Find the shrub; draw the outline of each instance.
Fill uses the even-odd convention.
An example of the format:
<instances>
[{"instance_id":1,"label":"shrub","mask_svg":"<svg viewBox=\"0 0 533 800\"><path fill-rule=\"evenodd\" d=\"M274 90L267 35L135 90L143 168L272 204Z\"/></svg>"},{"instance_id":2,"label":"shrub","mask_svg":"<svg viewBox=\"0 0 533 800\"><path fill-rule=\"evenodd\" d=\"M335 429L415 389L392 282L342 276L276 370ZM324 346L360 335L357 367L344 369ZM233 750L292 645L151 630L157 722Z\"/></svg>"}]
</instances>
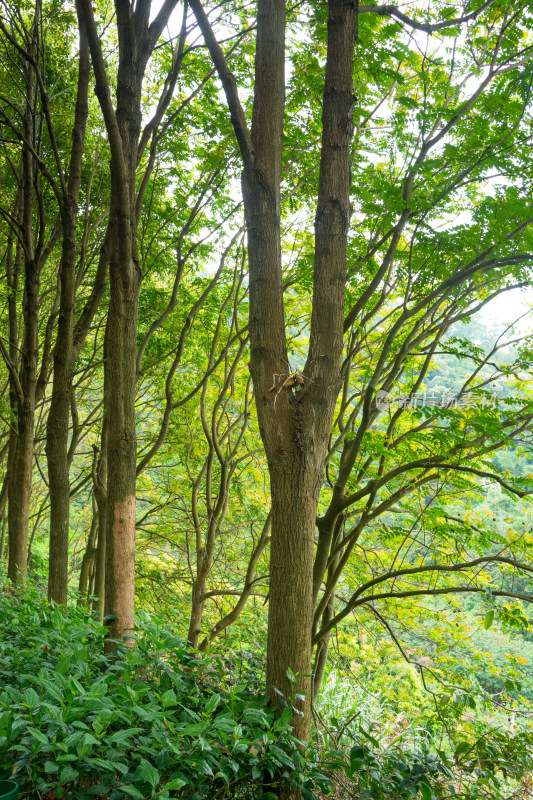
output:
<instances>
[{"instance_id":1,"label":"shrub","mask_svg":"<svg viewBox=\"0 0 533 800\"><path fill-rule=\"evenodd\" d=\"M279 780L288 779L302 790L304 798L313 798L312 787L315 783L327 789L327 780L316 768L312 750L305 751L307 760L289 730L293 711L289 704L278 719L268 707L267 697L231 680L219 658L201 659L187 652L184 642L169 629L148 618L138 621L137 646L129 649L119 644L113 658L103 654L104 629L85 609L48 607L42 597L30 588L15 597L0 593L0 728L0 777L13 777L21 784L21 797L72 797L83 800L102 794L112 800L127 798L250 798L268 800Z\"/></svg>"}]
</instances>

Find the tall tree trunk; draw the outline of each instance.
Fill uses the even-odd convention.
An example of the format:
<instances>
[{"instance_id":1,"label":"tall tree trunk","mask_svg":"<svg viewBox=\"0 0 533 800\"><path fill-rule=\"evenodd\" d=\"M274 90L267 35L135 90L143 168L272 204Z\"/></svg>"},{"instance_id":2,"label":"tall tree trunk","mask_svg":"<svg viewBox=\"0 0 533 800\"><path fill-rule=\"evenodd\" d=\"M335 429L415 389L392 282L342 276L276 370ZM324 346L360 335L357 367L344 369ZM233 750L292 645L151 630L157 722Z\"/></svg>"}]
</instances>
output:
<instances>
[{"instance_id":1,"label":"tall tree trunk","mask_svg":"<svg viewBox=\"0 0 533 800\"><path fill-rule=\"evenodd\" d=\"M310 693L314 535L318 496L324 473L324 460L338 392L341 386L340 365L343 343L347 235L350 218L350 146L353 129L353 100L352 87L353 51L357 28L357 6L350 0L329 0L328 41L322 118L323 130L315 231L314 289L309 352L303 374L289 387L282 282L280 216L280 191L284 108L285 10L284 0L258 0L258 12L252 128L249 134L234 80L199 0L190 1L225 90L244 165L242 184L247 228L250 281L250 362L260 430L269 466L272 500L272 517L267 674L267 684L273 704L282 704L278 690L290 698L294 692L306 695L294 720L294 734L302 740L310 739Z\"/></svg>"},{"instance_id":2,"label":"tall tree trunk","mask_svg":"<svg viewBox=\"0 0 533 800\"><path fill-rule=\"evenodd\" d=\"M137 3L134 11L131 3L115 0L119 41L119 52L116 91L116 111L113 106L103 54L90 0L77 0L77 7L86 27L95 77L95 89L103 114L111 150L111 198L109 223L111 236L110 299L104 346L104 412L107 417L107 455L108 463L106 537L106 613L114 618L108 632L113 640L129 634L134 622L134 582L136 487L136 435L135 416L138 306L141 280L137 249L137 231L146 181L142 181L138 197L135 192L142 116L141 109L142 87L147 63L178 1L167 0L150 22L151 1Z\"/></svg>"},{"instance_id":3,"label":"tall tree trunk","mask_svg":"<svg viewBox=\"0 0 533 800\"><path fill-rule=\"evenodd\" d=\"M88 44L84 26L80 20L79 29L80 36L77 97L72 136L72 143L67 191L63 200L62 217L62 255L60 265L60 303L54 359L53 383L51 400L47 423L46 451L50 494L50 536L49 561L48 598L62 604L67 604L70 491L68 445L70 410L70 398L74 363L73 328L76 287L76 226L86 123L88 114L89 58Z\"/></svg>"},{"instance_id":4,"label":"tall tree trunk","mask_svg":"<svg viewBox=\"0 0 533 800\"><path fill-rule=\"evenodd\" d=\"M1 522L0 550L0 560L4 559L6 553L7 533L7 517L2 515Z\"/></svg>"},{"instance_id":5,"label":"tall tree trunk","mask_svg":"<svg viewBox=\"0 0 533 800\"><path fill-rule=\"evenodd\" d=\"M135 409L136 387L137 324L140 277L130 249L126 262L116 250L110 265L111 294L105 336L104 413L108 421L107 465L108 469L105 534L106 540L105 613L114 617L110 630L111 638L120 638L134 627L134 579L136 500L136 441Z\"/></svg>"},{"instance_id":6,"label":"tall tree trunk","mask_svg":"<svg viewBox=\"0 0 533 800\"><path fill-rule=\"evenodd\" d=\"M98 610L100 619L103 619L105 606L106 568L107 557L106 553L107 495L107 419L104 412L102 425L101 446L99 457L95 451L95 458L93 476L93 488L97 511L97 546L96 557L93 569L93 584L92 593L97 599L96 606Z\"/></svg>"},{"instance_id":7,"label":"tall tree trunk","mask_svg":"<svg viewBox=\"0 0 533 800\"><path fill-rule=\"evenodd\" d=\"M7 474L4 479L0 493L0 560L3 560L5 552L7 537L7 520L6 511L7 501L8 479Z\"/></svg>"},{"instance_id":8,"label":"tall tree trunk","mask_svg":"<svg viewBox=\"0 0 533 800\"><path fill-rule=\"evenodd\" d=\"M89 579L90 573L94 566L97 550L98 520L96 503L93 497L93 515L86 548L81 563L78 587L78 591L86 600L88 596Z\"/></svg>"},{"instance_id":9,"label":"tall tree trunk","mask_svg":"<svg viewBox=\"0 0 533 800\"><path fill-rule=\"evenodd\" d=\"M27 544L34 451L34 433L39 341L40 277L40 266L35 254L33 225L35 193L34 160L31 145L34 129L34 66L27 61L23 64L25 96L25 105L22 126L23 131L20 188L21 192L20 235L16 261L23 251L24 266L23 317L23 334L18 373L11 369L11 394L16 400L16 435L11 442L11 467L8 494L9 555L8 575L14 582L24 582L27 568ZM29 48L30 57L35 52L38 26L38 10L36 7Z\"/></svg>"},{"instance_id":10,"label":"tall tree trunk","mask_svg":"<svg viewBox=\"0 0 533 800\"><path fill-rule=\"evenodd\" d=\"M8 500L9 544L9 554L8 575L14 582L24 582L27 568L27 547L34 451L35 393L37 378L39 300L39 278L35 262L25 263L24 320L24 332L19 385L21 389L21 396L17 399L16 436L13 443L14 451L12 456Z\"/></svg>"},{"instance_id":11,"label":"tall tree trunk","mask_svg":"<svg viewBox=\"0 0 533 800\"><path fill-rule=\"evenodd\" d=\"M111 242L110 279L110 298L104 343L104 413L108 421L107 436L108 481L107 490L106 539L105 612L114 618L109 630L112 639L120 638L132 630L134 617L134 583L136 456L135 410L138 300L141 281L136 249L135 184L137 149L141 123L141 89L146 60L141 53L143 45L138 18L130 13L129 4L116 4L119 35L119 61L117 81L117 110L113 109L104 61L90 3L80 0L78 7L87 29L92 60L96 81L96 92L103 112L111 147L111 200L109 221Z\"/></svg>"}]
</instances>

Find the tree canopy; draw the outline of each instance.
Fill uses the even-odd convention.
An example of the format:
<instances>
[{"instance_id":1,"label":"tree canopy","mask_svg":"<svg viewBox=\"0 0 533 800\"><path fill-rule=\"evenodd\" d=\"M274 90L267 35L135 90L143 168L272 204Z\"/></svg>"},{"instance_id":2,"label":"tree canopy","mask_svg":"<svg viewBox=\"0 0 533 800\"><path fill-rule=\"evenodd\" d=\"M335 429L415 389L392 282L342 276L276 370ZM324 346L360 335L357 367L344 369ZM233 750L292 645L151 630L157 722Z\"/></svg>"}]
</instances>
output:
<instances>
[{"instance_id":1,"label":"tree canopy","mask_svg":"<svg viewBox=\"0 0 533 800\"><path fill-rule=\"evenodd\" d=\"M14 585L36 575L55 604L72 604L74 589L108 622L107 650L135 637L135 605L176 622L191 649L223 651L240 640L266 657L264 682L272 707L294 706L293 731L298 740L310 741L312 709L335 663L367 670L380 659L365 637L387 643L445 717L492 693L475 676L483 659L463 641L469 624L529 636L533 539L530 514L533 401L530 388L533 335L522 320L521 292L530 286L533 255L532 161L533 11L524 0L365 5L341 0L321 4L260 0L253 4L167 0L154 9L148 0L37 2L0 3L0 235L3 277L0 293L0 379L4 388L0 420L0 556ZM515 658L493 671L494 683L517 699L525 671ZM488 332L480 320L508 300L506 324Z\"/></svg>"}]
</instances>

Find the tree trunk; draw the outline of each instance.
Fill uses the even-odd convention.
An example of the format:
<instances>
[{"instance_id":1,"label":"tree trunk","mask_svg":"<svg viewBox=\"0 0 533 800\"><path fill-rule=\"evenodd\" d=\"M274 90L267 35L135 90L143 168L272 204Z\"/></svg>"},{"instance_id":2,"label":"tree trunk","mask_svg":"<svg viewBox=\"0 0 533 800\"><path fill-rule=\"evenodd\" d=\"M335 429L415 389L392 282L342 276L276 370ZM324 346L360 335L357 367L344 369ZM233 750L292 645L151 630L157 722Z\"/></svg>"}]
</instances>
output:
<instances>
[{"instance_id":1,"label":"tree trunk","mask_svg":"<svg viewBox=\"0 0 533 800\"><path fill-rule=\"evenodd\" d=\"M79 593L87 599L89 596L88 592L89 584L89 579L91 571L94 567L97 551L98 521L96 502L93 495L93 513L90 530L85 551L82 560L78 587Z\"/></svg>"},{"instance_id":2,"label":"tree trunk","mask_svg":"<svg viewBox=\"0 0 533 800\"><path fill-rule=\"evenodd\" d=\"M1 524L0 545L0 560L3 560L5 555L5 551L7 536L6 538L7 528L7 518L5 515L4 511L0 519Z\"/></svg>"},{"instance_id":3,"label":"tree trunk","mask_svg":"<svg viewBox=\"0 0 533 800\"><path fill-rule=\"evenodd\" d=\"M27 546L34 450L34 434L37 375L39 348L40 266L35 258L33 217L35 194L34 156L30 150L34 129L34 79L33 66L27 62L23 66L26 97L22 126L23 132L20 187L21 193L20 216L21 227L16 259L17 263L23 251L24 265L23 319L23 334L18 373L13 369L10 375L11 386L10 395L15 398L16 422L16 434L11 441L11 469L8 492L9 551L8 574L12 581L24 583L27 569ZM38 14L36 9L31 34L30 55L33 55L36 45Z\"/></svg>"},{"instance_id":4,"label":"tree trunk","mask_svg":"<svg viewBox=\"0 0 533 800\"><path fill-rule=\"evenodd\" d=\"M111 241L110 282L110 299L104 345L104 412L107 418L107 456L108 464L106 534L106 613L113 617L109 632L112 639L127 637L134 624L134 580L136 489L136 435L135 416L138 306L141 281L137 249L137 231L146 181L142 181L136 197L136 177L142 116L141 109L142 87L147 63L178 1L166 1L150 22L151 2L137 3L134 12L129 3L115 2L119 43L115 110L113 106L104 58L90 0L78 0L77 9L86 26L95 78L95 89L103 114L110 146L111 196L109 221Z\"/></svg>"},{"instance_id":5,"label":"tree trunk","mask_svg":"<svg viewBox=\"0 0 533 800\"><path fill-rule=\"evenodd\" d=\"M190 1L221 80L243 160L242 187L248 237L250 284L250 363L260 431L269 465L272 501L272 517L267 675L267 685L274 705L283 705L277 689L289 697L293 693L306 695L294 720L294 735L303 740L309 740L314 535L318 496L323 479L325 454L338 392L341 386L340 365L343 342L347 239L350 217L350 147L353 130L353 51L357 29L357 5L349 0L329 0L327 56L323 106L323 130L315 231L314 289L309 350L306 365L298 379L289 375L284 314L281 254L280 199L284 106L285 4L282 0L258 0L253 113L250 134L233 78L199 0ZM297 676L288 680L287 669Z\"/></svg>"},{"instance_id":6,"label":"tree trunk","mask_svg":"<svg viewBox=\"0 0 533 800\"><path fill-rule=\"evenodd\" d=\"M193 582L191 597L191 610L187 640L190 647L195 648L198 646L198 642L201 631L201 624L205 603L205 597L207 576L209 572L209 565L205 563L206 560L202 552L198 558L198 569L197 574Z\"/></svg>"},{"instance_id":7,"label":"tree trunk","mask_svg":"<svg viewBox=\"0 0 533 800\"><path fill-rule=\"evenodd\" d=\"M330 637L330 632L318 641L316 648L313 670L312 685L312 696L316 699L320 692L326 668ZM334 616L335 608L335 591L333 591L329 597L321 619L323 625L327 625ZM330 566L329 573L332 574L335 572L338 561L338 555Z\"/></svg>"},{"instance_id":8,"label":"tree trunk","mask_svg":"<svg viewBox=\"0 0 533 800\"><path fill-rule=\"evenodd\" d=\"M89 54L84 25L80 22L79 26L80 38L77 97L72 137L72 144L67 192L63 202L62 217L62 255L60 265L60 303L54 359L53 383L51 400L47 423L46 451L50 494L50 537L49 562L48 599L63 604L67 604L70 491L68 445L70 410L70 398L74 362L73 339L73 328L76 287L76 226L86 123L88 114Z\"/></svg>"},{"instance_id":9,"label":"tree trunk","mask_svg":"<svg viewBox=\"0 0 533 800\"><path fill-rule=\"evenodd\" d=\"M27 568L27 547L34 451L35 393L37 378L39 306L39 273L34 261L25 264L24 306L24 333L19 380L21 392L17 402L16 425L16 437L13 442L13 449L8 495L9 546L8 576L15 582L24 582Z\"/></svg>"},{"instance_id":10,"label":"tree trunk","mask_svg":"<svg viewBox=\"0 0 533 800\"><path fill-rule=\"evenodd\" d=\"M7 519L6 512L8 488L8 473L7 471L2 484L2 488L0 492L0 561L3 560L4 556L7 538ZM8 443L7 451L9 456L9 445Z\"/></svg>"},{"instance_id":11,"label":"tree trunk","mask_svg":"<svg viewBox=\"0 0 533 800\"><path fill-rule=\"evenodd\" d=\"M136 442L135 415L138 294L141 282L130 265L130 280L123 280L125 265L112 258L110 266L111 294L105 337L104 411L108 421L108 435L107 456L108 470L105 535L106 539L105 614L114 616L109 635L115 639L128 634L134 623L134 577L136 498Z\"/></svg>"},{"instance_id":12,"label":"tree trunk","mask_svg":"<svg viewBox=\"0 0 533 800\"><path fill-rule=\"evenodd\" d=\"M294 735L302 739L309 739L311 648L313 535L321 476L309 463L309 453L296 447L293 452L284 452L270 462L270 472L272 503L272 526L270 560L268 641L267 650L267 679L269 692L276 705L281 704L277 690L282 692L287 702L303 713L293 718ZM303 697L297 700L292 696L295 692ZM289 669L297 678L287 675Z\"/></svg>"},{"instance_id":13,"label":"tree trunk","mask_svg":"<svg viewBox=\"0 0 533 800\"><path fill-rule=\"evenodd\" d=\"M288 412L297 412L290 420L290 436L280 443L277 459L269 458L273 503L279 506L279 520L275 527L273 516L267 679L272 686L282 679L283 664L277 653L284 653L285 663L292 669L291 661L299 663L301 672L307 676L311 673L311 643L314 539L318 494L323 481L324 463L337 395L341 385L340 364L343 342L347 239L350 217L350 146L353 129L353 102L352 85L353 51L357 27L357 12L354 4L345 0L329 0L328 42L322 118L323 126L319 186L315 224L315 246L313 304L309 351L303 374L303 387L294 392L287 390ZM281 457L286 464L296 457L301 468L287 470L288 492L278 500L275 495L282 492L276 477L276 461ZM310 730L310 686L308 677L304 686L307 693L303 718L299 718L295 726L295 734L308 741ZM306 627L305 634L295 637L287 607ZM270 431L281 431L280 418L285 404L281 402L276 419L269 422ZM256 394L259 409L266 406L264 388ZM298 598L304 607L297 616ZM251 309L252 313L252 281L250 281ZM291 536L292 525L298 532Z\"/></svg>"},{"instance_id":14,"label":"tree trunk","mask_svg":"<svg viewBox=\"0 0 533 800\"><path fill-rule=\"evenodd\" d=\"M106 416L104 412L101 437L101 449L98 459L96 449L93 473L93 488L97 512L97 546L96 557L93 567L93 588L91 593L97 598L96 608L98 609L100 619L103 620L105 605L106 568L106 531L107 509L107 427Z\"/></svg>"}]
</instances>

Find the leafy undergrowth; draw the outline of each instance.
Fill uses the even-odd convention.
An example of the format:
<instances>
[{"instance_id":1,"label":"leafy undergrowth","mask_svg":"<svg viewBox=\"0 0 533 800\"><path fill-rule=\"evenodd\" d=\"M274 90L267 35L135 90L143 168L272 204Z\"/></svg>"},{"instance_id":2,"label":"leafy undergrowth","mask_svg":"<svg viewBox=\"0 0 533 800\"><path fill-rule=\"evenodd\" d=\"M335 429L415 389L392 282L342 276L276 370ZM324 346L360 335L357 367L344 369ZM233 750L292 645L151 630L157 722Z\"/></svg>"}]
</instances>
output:
<instances>
[{"instance_id":1,"label":"leafy undergrowth","mask_svg":"<svg viewBox=\"0 0 533 800\"><path fill-rule=\"evenodd\" d=\"M471 735L443 746L442 737L393 732L379 723L375 707L347 694L347 687L337 683L328 703L327 686L316 712L322 723L315 728L315 746L302 749L291 734L292 709L289 705L277 719L250 673L246 683L240 682L230 663L219 657L202 658L189 654L183 641L168 628L149 618L139 619L135 648L118 647L114 657L103 655L105 630L84 608L50 608L37 590L28 587L16 595L0 585L0 778L12 777L19 783L21 800L49 800L66 797L82 800L125 800L129 798L275 800L278 783L289 780L300 789L304 800L328 796L337 800L436 800L525 800L532 797L533 737L530 731L471 730Z\"/></svg>"},{"instance_id":2,"label":"leafy undergrowth","mask_svg":"<svg viewBox=\"0 0 533 800\"><path fill-rule=\"evenodd\" d=\"M508 727L502 725L489 713L465 720L464 708L459 699L433 711L417 721L409 723L403 713L395 714L377 694L372 694L363 685L355 685L341 675L331 672L317 703L315 734L320 760L329 766L329 773L333 786L331 794L338 800L453 800L533 800L533 729L527 719Z\"/></svg>"},{"instance_id":3,"label":"leafy undergrowth","mask_svg":"<svg viewBox=\"0 0 533 800\"><path fill-rule=\"evenodd\" d=\"M119 647L113 659L103 654L104 629L82 608L49 608L38 592L29 588L16 598L3 591L0 600L0 778L12 777L20 784L20 798L121 798L234 798L260 800L273 798L277 781L289 777L307 799L314 797L311 786L327 789L327 780L318 771L310 749L305 761L290 731L292 709L288 706L278 720L267 706L267 698L252 687L234 682L220 658L201 659L188 655L184 642L167 629L147 619L139 624L136 648Z\"/></svg>"}]
</instances>

